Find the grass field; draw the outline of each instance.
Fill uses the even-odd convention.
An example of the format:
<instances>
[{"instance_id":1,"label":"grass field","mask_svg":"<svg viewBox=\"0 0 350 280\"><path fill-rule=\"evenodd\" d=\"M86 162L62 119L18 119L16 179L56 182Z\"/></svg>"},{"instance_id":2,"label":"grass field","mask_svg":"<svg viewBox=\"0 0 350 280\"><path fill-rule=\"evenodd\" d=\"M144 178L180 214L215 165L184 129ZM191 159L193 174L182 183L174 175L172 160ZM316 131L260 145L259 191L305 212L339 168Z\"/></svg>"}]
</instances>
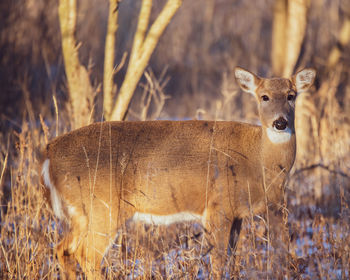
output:
<instances>
[{"instance_id":1,"label":"grass field","mask_svg":"<svg viewBox=\"0 0 350 280\"><path fill-rule=\"evenodd\" d=\"M338 149L349 149L349 132L343 123L343 129L336 129L339 115L318 120L322 124L326 122L326 132L318 131L323 136L320 143L305 133L306 140L301 135L299 141L314 141L324 154L324 161L313 163L308 152L310 144L306 144L304 154L299 150L297 161L289 180L286 195L290 233L289 254L287 262L280 263L274 256L275 252L269 243L266 233L266 220L262 217L253 217L246 219L234 266L230 265L227 275L244 279L268 278L273 279L284 277L288 279L348 279L350 270L350 241L349 176L347 171L349 167L349 153ZM38 152L50 136L56 133L55 124L49 128L43 123L31 123L24 119L20 133L3 134L1 179L3 183L1 221L1 252L0 256L1 276L5 279L59 279L59 267L55 255L54 245L59 242L62 231L60 223L54 216L43 196L42 187L39 183L38 164ZM199 278L206 279L210 274L209 249L203 238L201 225L188 223L169 226L147 226L130 224L127 231L123 233L123 244L121 248L115 246L111 248L104 262L106 274L110 279L127 278L137 278L142 279L155 278L188 279ZM307 128L300 126L298 133ZM326 105L327 110L333 109Z\"/></svg>"},{"instance_id":2,"label":"grass field","mask_svg":"<svg viewBox=\"0 0 350 280\"><path fill-rule=\"evenodd\" d=\"M290 236L288 257L281 262L268 237L265 216L255 216L245 220L235 260L227 266L227 278L246 279L350 279L350 68L349 45L345 45L343 55L335 67L327 68L326 62L332 47L336 44L338 31L348 14L340 11L344 1L322 1L312 0L303 52L300 57L298 66L314 66L318 72L317 84L309 93L299 96L297 103L296 129L297 133L297 158L287 183L285 198ZM0 6L3 17L0 46L1 53L0 84L1 105L0 156L0 279L61 279L55 249L62 236L62 227L45 200L39 180L40 152L49 140L68 131L73 119L67 105L67 90L57 28L57 7L52 3L28 1L25 5L19 1L10 7ZM188 0L180 10L161 41L152 58L149 69L153 83L163 84L162 91L156 93L160 99L145 109L144 97L151 93L140 86L132 103L129 119L208 119L257 121L255 102L253 98L240 92L232 77L232 68L238 64L264 76L272 74L270 56L272 0L260 1L255 5L247 1L216 1L214 17L210 18L198 2ZM103 262L106 279L206 279L211 275L209 247L203 237L200 224L186 223L167 227L130 224L122 236L122 247L112 246ZM90 3L81 2L79 17L79 38L82 42L81 57L90 70L92 83L96 86L96 104L94 120L101 120L101 95L98 89L101 81L103 47L102 40L103 28L95 22L105 24L106 2L95 0ZM129 27L121 28L118 44L119 49L130 47L131 37L130 30L136 26L133 19ZM123 0L121 25L134 15L134 3ZM96 5L89 18L85 17L90 5ZM32 30L32 38L25 33L27 29ZM120 50L117 60L123 57ZM161 75L166 65L166 75ZM144 78L140 83L147 85Z\"/></svg>"}]
</instances>

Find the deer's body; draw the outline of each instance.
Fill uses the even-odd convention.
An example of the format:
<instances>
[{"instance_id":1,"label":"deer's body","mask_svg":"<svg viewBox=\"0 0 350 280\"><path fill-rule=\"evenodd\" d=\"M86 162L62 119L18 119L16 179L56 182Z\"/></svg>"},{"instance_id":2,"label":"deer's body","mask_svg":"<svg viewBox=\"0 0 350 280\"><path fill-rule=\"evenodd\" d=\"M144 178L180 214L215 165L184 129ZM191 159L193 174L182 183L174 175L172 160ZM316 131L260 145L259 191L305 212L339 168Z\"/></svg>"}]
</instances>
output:
<instances>
[{"instance_id":1,"label":"deer's body","mask_svg":"<svg viewBox=\"0 0 350 280\"><path fill-rule=\"evenodd\" d=\"M285 79L263 80L238 67L236 76L242 88L248 91L252 90L257 95L262 126L233 122L205 121L106 122L93 124L54 139L47 147L42 169L42 180L50 191L52 207L57 217L67 220L69 229L64 239L58 247L58 255L60 262L69 276L74 274L75 260L81 264L88 277L94 277L105 251L113 241L118 230L130 219L149 223L164 224L192 220L201 220L205 229L210 243L215 247L212 261L214 270L220 270L228 244L231 249L235 248L243 218L249 215L264 212L267 205L278 205L282 197L284 181L295 160L294 100L285 100L291 94L296 95L296 87L300 87L300 83ZM261 103L259 94L267 95L275 107L265 108ZM249 78L258 80L253 81L256 88L250 84ZM307 79L307 85L312 83L314 77Z\"/></svg>"}]
</instances>

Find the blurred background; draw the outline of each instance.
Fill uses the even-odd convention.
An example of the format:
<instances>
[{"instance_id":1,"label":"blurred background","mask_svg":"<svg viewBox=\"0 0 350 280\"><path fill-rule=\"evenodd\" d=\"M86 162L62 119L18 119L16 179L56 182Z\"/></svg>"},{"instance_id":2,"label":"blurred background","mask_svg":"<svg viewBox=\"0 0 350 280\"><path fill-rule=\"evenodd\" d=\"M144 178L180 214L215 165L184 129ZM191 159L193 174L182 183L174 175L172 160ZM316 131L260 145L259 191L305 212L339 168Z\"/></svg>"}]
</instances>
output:
<instances>
[{"instance_id":1,"label":"blurred background","mask_svg":"<svg viewBox=\"0 0 350 280\"><path fill-rule=\"evenodd\" d=\"M169 79L164 88L164 93L170 97L165 103L160 118L193 118L198 108L209 111L215 107L215 100L220 99L223 90L234 92L238 87L232 79L232 71L235 66L239 65L263 76L279 75L272 70L272 49L274 10L277 2L288 2L271 0L250 1L232 0L205 0L193 1L185 0L161 38L151 58L148 68L158 79L164 70ZM67 88L62 55L58 13L58 1L31 0L21 1L1 1L0 74L0 108L2 122L20 121L26 110L25 89L36 116L40 113L45 116L53 112L52 105L52 96L56 94L59 105L63 110L67 95ZM336 95L339 105L343 108L349 107L349 98L346 92L350 58L350 44L340 45L339 40L342 27L349 15L349 8L340 0L304 0L308 5L305 35L294 69L309 66L315 67L318 71L318 79L322 81L328 78L329 72L335 69L329 69L327 63L332 50L336 46L341 47L341 57L338 62L341 66L341 88ZM79 57L82 64L88 68L92 85L96 89L101 85L103 77L104 48L108 17L108 0L103 0L78 1L76 38L79 45ZM119 64L125 51L130 53L141 1L122 0L119 6L119 26L117 31L115 64ZM246 106L242 106L241 97L236 97L239 106L232 108L232 118L243 118L242 110L246 110ZM166 1L154 0L151 23ZM120 86L127 68L125 64L120 72L115 75L115 82ZM94 103L100 104L102 99L102 91L98 89ZM96 113L98 120L101 116L101 110ZM288 37L287 44L294 39ZM136 91L141 91L140 85Z\"/></svg>"},{"instance_id":2,"label":"blurred background","mask_svg":"<svg viewBox=\"0 0 350 280\"><path fill-rule=\"evenodd\" d=\"M297 229L299 237L314 230L313 218L320 217L317 225L332 224L335 228L329 229L327 237L333 234L339 237L319 247L329 266L336 267L335 255L327 255L330 251L340 250L342 244L350 244L349 230L350 166L350 2L346 0L265 0L254 1L233 0L184 0L182 4L160 38L146 69L135 91L126 119L131 120L170 119L210 119L258 122L256 105L253 97L239 91L233 76L234 66L241 66L263 77L288 76L305 67L314 67L317 71L317 80L312 90L298 97L296 122L297 126L298 149L296 162L287 185L288 205L291 223ZM46 141L73 128L68 85L61 45L62 41L58 13L58 1L32 0L0 1L0 158L2 174L0 179L2 206L7 204L16 186L27 189L30 184L37 186L38 176L35 170L38 161L36 152L44 147ZM109 5L108 0L77 0L77 23L75 35L78 46L79 62L86 68L93 93L89 117L89 122L103 120L103 72ZM114 64L120 68L113 78L116 93L121 86L126 73L141 4L140 0L124 0L119 3L118 28L116 38ZM341 256L342 270L340 278L349 276L349 261L350 249L348 245ZM165 0L154 0L150 22L154 21L166 2ZM1 207L3 216L6 211L6 207ZM315 264L307 267L310 272ZM332 219L324 222L325 216Z\"/></svg>"}]
</instances>

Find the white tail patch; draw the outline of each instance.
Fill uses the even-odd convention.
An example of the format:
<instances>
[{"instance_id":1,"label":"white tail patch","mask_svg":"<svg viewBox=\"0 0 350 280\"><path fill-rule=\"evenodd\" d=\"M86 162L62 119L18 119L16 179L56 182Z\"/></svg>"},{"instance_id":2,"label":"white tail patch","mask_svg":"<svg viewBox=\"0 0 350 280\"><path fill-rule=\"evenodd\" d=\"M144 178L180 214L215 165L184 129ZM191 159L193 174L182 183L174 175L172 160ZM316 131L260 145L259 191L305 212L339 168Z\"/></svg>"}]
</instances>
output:
<instances>
[{"instance_id":1,"label":"white tail patch","mask_svg":"<svg viewBox=\"0 0 350 280\"><path fill-rule=\"evenodd\" d=\"M64 217L62 206L62 203L59 195L57 191L50 178L49 167L50 163L50 159L46 159L43 164L42 167L42 171L41 173L46 187L49 188L52 206L52 208L56 216L61 219Z\"/></svg>"},{"instance_id":2,"label":"white tail patch","mask_svg":"<svg viewBox=\"0 0 350 280\"><path fill-rule=\"evenodd\" d=\"M197 220L203 220L203 216L198 214L196 214L189 212L180 212L175 214L169 215L156 215L145 213L136 212L133 217L132 220L136 222L143 222L147 224L164 225L168 225L179 222L183 222Z\"/></svg>"},{"instance_id":3,"label":"white tail patch","mask_svg":"<svg viewBox=\"0 0 350 280\"><path fill-rule=\"evenodd\" d=\"M77 212L75 207L73 206L68 205L67 207L68 213L69 216L72 217L78 214L77 213Z\"/></svg>"},{"instance_id":4,"label":"white tail patch","mask_svg":"<svg viewBox=\"0 0 350 280\"><path fill-rule=\"evenodd\" d=\"M292 132L290 128L286 128L285 130L281 131L277 131L273 128L267 128L266 131L267 131L267 135L270 141L275 144L279 144L284 143L289 141L292 135Z\"/></svg>"}]
</instances>

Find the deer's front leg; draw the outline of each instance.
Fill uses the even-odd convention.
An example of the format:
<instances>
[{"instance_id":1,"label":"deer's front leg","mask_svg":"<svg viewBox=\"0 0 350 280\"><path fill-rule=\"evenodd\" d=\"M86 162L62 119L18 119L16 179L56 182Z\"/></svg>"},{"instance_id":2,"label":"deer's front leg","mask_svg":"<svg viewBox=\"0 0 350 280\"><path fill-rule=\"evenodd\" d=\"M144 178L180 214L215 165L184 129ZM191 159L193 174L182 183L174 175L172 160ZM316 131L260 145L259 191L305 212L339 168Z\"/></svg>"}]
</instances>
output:
<instances>
[{"instance_id":1,"label":"deer's front leg","mask_svg":"<svg viewBox=\"0 0 350 280\"><path fill-rule=\"evenodd\" d=\"M272 263L272 266L279 269L276 271L281 271L281 274L283 274L283 270L287 269L289 256L289 241L290 243L289 231L287 222L287 218L285 217L284 212L282 208L278 209L274 208L270 208L268 213L269 229L269 239L272 251L271 259Z\"/></svg>"},{"instance_id":2,"label":"deer's front leg","mask_svg":"<svg viewBox=\"0 0 350 280\"><path fill-rule=\"evenodd\" d=\"M212 268L212 275L214 279L220 279L226 271L226 267L229 255L234 256L241 228L242 223L241 219L232 217L231 213L227 213L218 207L216 208L215 207L207 209L206 223L205 225L206 237L210 246L212 246L212 249L210 253L210 256Z\"/></svg>"}]
</instances>

